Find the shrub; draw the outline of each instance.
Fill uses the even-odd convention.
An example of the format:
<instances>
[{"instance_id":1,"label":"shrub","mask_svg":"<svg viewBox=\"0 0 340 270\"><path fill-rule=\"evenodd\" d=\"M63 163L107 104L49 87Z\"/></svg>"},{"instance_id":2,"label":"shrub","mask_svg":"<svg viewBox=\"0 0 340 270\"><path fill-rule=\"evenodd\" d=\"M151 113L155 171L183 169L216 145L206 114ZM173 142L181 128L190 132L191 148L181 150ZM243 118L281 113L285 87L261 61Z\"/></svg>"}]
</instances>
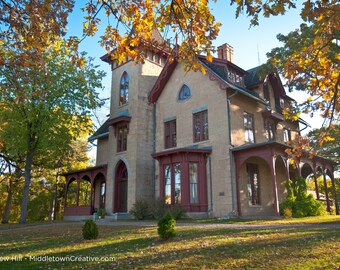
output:
<instances>
[{"instance_id":1,"label":"shrub","mask_svg":"<svg viewBox=\"0 0 340 270\"><path fill-rule=\"evenodd\" d=\"M186 210L179 204L175 204L171 206L170 207L170 212L174 219L177 220L181 219L185 217L186 217Z\"/></svg>"},{"instance_id":2,"label":"shrub","mask_svg":"<svg viewBox=\"0 0 340 270\"><path fill-rule=\"evenodd\" d=\"M164 198L158 198L151 202L150 208L151 212L153 218L157 219L161 219L166 213L168 209L168 205L165 202Z\"/></svg>"},{"instance_id":3,"label":"shrub","mask_svg":"<svg viewBox=\"0 0 340 270\"><path fill-rule=\"evenodd\" d=\"M292 209L288 208L284 208L284 213L283 214L284 218L288 219L292 218Z\"/></svg>"},{"instance_id":4,"label":"shrub","mask_svg":"<svg viewBox=\"0 0 340 270\"><path fill-rule=\"evenodd\" d=\"M141 220L148 218L155 219L160 219L165 215L168 210L175 220L177 220L185 217L185 213L186 213L185 209L179 204L172 205L166 204L164 198L157 198L159 199L151 200L138 200L133 206L129 212L130 214L136 218L136 219Z\"/></svg>"},{"instance_id":5,"label":"shrub","mask_svg":"<svg viewBox=\"0 0 340 270\"><path fill-rule=\"evenodd\" d=\"M99 208L97 211L97 215L100 217L104 218L106 214L106 210L103 208Z\"/></svg>"},{"instance_id":6,"label":"shrub","mask_svg":"<svg viewBox=\"0 0 340 270\"><path fill-rule=\"evenodd\" d=\"M137 200L132 207L129 212L132 216L138 220L142 220L148 218L152 218L151 208L151 204L149 201L143 200Z\"/></svg>"},{"instance_id":7,"label":"shrub","mask_svg":"<svg viewBox=\"0 0 340 270\"><path fill-rule=\"evenodd\" d=\"M330 215L336 215L336 210L335 206L332 206L330 209Z\"/></svg>"},{"instance_id":8,"label":"shrub","mask_svg":"<svg viewBox=\"0 0 340 270\"><path fill-rule=\"evenodd\" d=\"M169 211L163 216L163 218L159 220L158 225L158 233L161 239L162 238L164 240L170 239L174 237L176 234L176 227L175 229L176 222L175 220L171 215Z\"/></svg>"},{"instance_id":9,"label":"shrub","mask_svg":"<svg viewBox=\"0 0 340 270\"><path fill-rule=\"evenodd\" d=\"M284 202L280 204L280 214L285 216L285 209L291 209L292 217L297 217L314 216L325 215L325 209L322 202L315 200L312 195L307 195L307 188L306 181L303 177L299 176L295 181L289 180L286 182L287 196Z\"/></svg>"},{"instance_id":10,"label":"shrub","mask_svg":"<svg viewBox=\"0 0 340 270\"><path fill-rule=\"evenodd\" d=\"M86 240L95 239L98 237L98 228L97 224L93 221L91 220L87 220L84 225L82 229L83 238Z\"/></svg>"}]
</instances>

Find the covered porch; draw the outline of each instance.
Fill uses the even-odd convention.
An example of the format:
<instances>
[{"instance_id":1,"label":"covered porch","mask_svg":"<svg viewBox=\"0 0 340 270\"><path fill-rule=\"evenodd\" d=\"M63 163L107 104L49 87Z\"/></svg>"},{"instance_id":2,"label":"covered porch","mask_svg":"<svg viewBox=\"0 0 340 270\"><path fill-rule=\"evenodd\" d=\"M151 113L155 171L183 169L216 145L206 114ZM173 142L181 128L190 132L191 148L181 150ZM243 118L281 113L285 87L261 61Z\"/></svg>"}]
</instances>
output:
<instances>
[{"instance_id":1,"label":"covered porch","mask_svg":"<svg viewBox=\"0 0 340 270\"><path fill-rule=\"evenodd\" d=\"M336 163L328 159L317 156L315 156L310 160L307 155L301 157L295 167L291 164L290 159L284 151L290 146L273 141L264 143L244 145L233 148L232 151L235 165L236 189L238 216L279 216L279 205L286 197L285 183L287 179L294 179L298 176L307 177L314 179L316 199L320 200L321 196L318 185L317 178L322 176L325 189L325 199L326 209L329 213L331 209L330 189L327 185L327 179L331 180L333 188L335 187L334 174L334 168ZM339 215L339 208L335 192L333 189L334 198L334 202L336 209L336 214Z\"/></svg>"},{"instance_id":2,"label":"covered porch","mask_svg":"<svg viewBox=\"0 0 340 270\"><path fill-rule=\"evenodd\" d=\"M106 164L101 166L97 166L75 171L71 171L63 174L66 179L65 195L64 204L64 218L69 219L72 217L80 217L89 216L93 214L96 210L101 208L105 209L106 190L107 168Z\"/></svg>"}]
</instances>

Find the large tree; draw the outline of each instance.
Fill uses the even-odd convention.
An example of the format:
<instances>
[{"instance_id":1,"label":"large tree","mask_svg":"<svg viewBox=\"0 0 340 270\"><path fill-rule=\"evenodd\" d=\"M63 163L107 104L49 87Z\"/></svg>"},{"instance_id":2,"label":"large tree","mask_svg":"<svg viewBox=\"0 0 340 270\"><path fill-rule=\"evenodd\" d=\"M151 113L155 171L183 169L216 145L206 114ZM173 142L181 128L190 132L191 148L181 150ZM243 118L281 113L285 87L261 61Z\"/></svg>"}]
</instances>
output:
<instances>
[{"instance_id":1,"label":"large tree","mask_svg":"<svg viewBox=\"0 0 340 270\"><path fill-rule=\"evenodd\" d=\"M84 24L84 35L94 35L100 22L99 12L105 11L106 15L112 19L101 39L101 43L113 58L123 62L127 55L138 61L143 61L144 56L137 48L142 43L155 44L159 46L165 45L151 39L153 30L157 28L164 34L164 38L175 44L179 43L174 52L179 60L184 60L187 68L197 69L201 67L196 58L196 54L205 54L210 61L214 50L212 42L218 35L220 24L215 19L209 7L209 0L186 0L152 1L148 0L132 1L89 0L84 9L87 13ZM330 127L334 119L339 119L340 99L339 91L340 33L340 5L338 0L323 1L319 0L306 0L302 2L301 17L304 22L299 29L292 32L286 36L278 34L278 39L283 43L282 47L273 49L269 55L269 63L275 67L285 79L289 87L306 92L309 96L306 101L301 104L298 110L286 110L287 114L296 118L296 112L303 112L312 114L319 110L325 120L324 124ZM294 0L272 0L268 1L260 0L230 0L231 5L236 5L236 17L244 13L250 17L250 24L254 26L258 24L259 16L267 17L285 14L289 8L296 8L298 1ZM327 136L323 136L321 141Z\"/></svg>"},{"instance_id":2,"label":"large tree","mask_svg":"<svg viewBox=\"0 0 340 270\"><path fill-rule=\"evenodd\" d=\"M319 133L319 144L328 139L326 134L335 122L339 121L340 101L340 19L340 5L338 0L331 0L329 1L305 1L301 16L305 23L301 24L299 29L291 32L287 35L278 35L278 39L283 43L283 46L272 50L268 55L270 60L270 64L279 70L286 80L286 85L293 90L304 91L308 96L305 101L300 104L298 111L308 113L312 116L319 113L323 118L326 129ZM288 109L288 114L293 115Z\"/></svg>"},{"instance_id":3,"label":"large tree","mask_svg":"<svg viewBox=\"0 0 340 270\"><path fill-rule=\"evenodd\" d=\"M323 127L324 128L315 129L310 132L309 131L308 137L310 138L311 144L314 149L318 150L319 154L324 157L329 158L333 160L338 163L338 169L340 169L340 165L339 167L340 161L340 124L334 124L333 128L328 131L328 134L329 138L327 138L326 142L325 140L321 146L319 143L319 138L323 136L323 135L326 131L327 128Z\"/></svg>"},{"instance_id":4,"label":"large tree","mask_svg":"<svg viewBox=\"0 0 340 270\"><path fill-rule=\"evenodd\" d=\"M235 6L236 18L242 13L250 17L250 25L257 25L259 21L259 16L267 17L285 14L288 9L296 8L298 2L302 4L301 17L304 22L299 29L292 32L286 36L278 35L279 40L283 42L283 46L275 49L269 54L270 61L287 80L287 85L296 89L307 92L310 96L300 107L300 111L311 113L319 110L326 120L324 124L330 126L334 119L339 118L339 106L340 102L339 87L339 34L340 24L339 20L340 6L338 0L306 0L302 2L295 0L230 0L230 4ZM180 60L184 60L187 68L202 69L196 57L197 54L206 54L208 60L212 60L212 54L215 49L211 42L217 37L221 23L216 22L207 0L157 0L153 1L147 0L132 1L116 0L87 0L83 9L86 13L83 24L84 28L83 37L95 35L101 22L101 11L109 18L107 27L101 38L101 44L113 58L121 62L128 56L138 61L143 61L145 56L138 48L140 44L152 44L158 46L169 46L156 40L151 40L153 30L158 29L163 33L164 39L169 41L172 45L179 44L173 54ZM23 41L35 51L30 57L36 57L54 38L64 34L67 21L67 14L72 11L74 0L51 1L23 0L16 1L0 0L0 24L5 25L5 30L1 32L1 36L8 38L15 46L23 46ZM74 37L69 39L69 43L75 49L80 40ZM81 59L75 53L74 60L81 64Z\"/></svg>"},{"instance_id":5,"label":"large tree","mask_svg":"<svg viewBox=\"0 0 340 270\"><path fill-rule=\"evenodd\" d=\"M71 58L72 53L65 42L61 39L56 39L41 53L38 63L35 58L22 60L18 55L26 53L26 49L14 48L6 45L0 48L2 64L0 71L0 120L2 124L0 136L6 147L7 154L15 163L15 156L24 156L24 176L25 180L20 218L19 223L25 223L27 216L27 207L33 167L35 163L40 164L50 162L56 157L56 153L61 154L62 150L85 129L91 129L89 118L90 111L102 104L95 89L101 88L101 80L105 73L96 70L90 58L80 66L74 65Z\"/></svg>"}]
</instances>

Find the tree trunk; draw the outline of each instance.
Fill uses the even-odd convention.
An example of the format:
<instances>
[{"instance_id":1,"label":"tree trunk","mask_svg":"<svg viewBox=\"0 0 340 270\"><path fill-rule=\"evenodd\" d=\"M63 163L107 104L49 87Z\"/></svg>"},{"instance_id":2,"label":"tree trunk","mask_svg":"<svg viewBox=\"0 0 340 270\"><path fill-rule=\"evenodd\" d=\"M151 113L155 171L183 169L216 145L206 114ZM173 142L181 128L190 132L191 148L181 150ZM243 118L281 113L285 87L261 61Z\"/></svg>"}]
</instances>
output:
<instances>
[{"instance_id":1,"label":"tree trunk","mask_svg":"<svg viewBox=\"0 0 340 270\"><path fill-rule=\"evenodd\" d=\"M11 184L11 182L9 186L8 193L6 203L6 204L2 218L2 222L3 224L7 224L9 219L10 214L10 210L12 202L13 194ZM11 179L10 182L12 181Z\"/></svg>"},{"instance_id":2,"label":"tree trunk","mask_svg":"<svg viewBox=\"0 0 340 270\"><path fill-rule=\"evenodd\" d=\"M23 195L21 209L19 223L21 224L25 224L26 222L28 211L28 204L30 188L31 178L31 173L34 153L33 150L29 150L27 154L26 162L24 172L24 178L25 176Z\"/></svg>"},{"instance_id":3,"label":"tree trunk","mask_svg":"<svg viewBox=\"0 0 340 270\"><path fill-rule=\"evenodd\" d=\"M13 194L13 182L11 166L8 162L9 180L7 189L8 193L6 201L6 203L4 211L2 218L2 222L3 224L7 224L9 219L10 213L10 209L12 204ZM17 176L18 171L17 167L15 171L15 176Z\"/></svg>"},{"instance_id":4,"label":"tree trunk","mask_svg":"<svg viewBox=\"0 0 340 270\"><path fill-rule=\"evenodd\" d=\"M55 213L54 208L55 210L55 193L54 189L51 193L50 203L49 212L49 220L51 221L55 220L54 213Z\"/></svg>"}]
</instances>

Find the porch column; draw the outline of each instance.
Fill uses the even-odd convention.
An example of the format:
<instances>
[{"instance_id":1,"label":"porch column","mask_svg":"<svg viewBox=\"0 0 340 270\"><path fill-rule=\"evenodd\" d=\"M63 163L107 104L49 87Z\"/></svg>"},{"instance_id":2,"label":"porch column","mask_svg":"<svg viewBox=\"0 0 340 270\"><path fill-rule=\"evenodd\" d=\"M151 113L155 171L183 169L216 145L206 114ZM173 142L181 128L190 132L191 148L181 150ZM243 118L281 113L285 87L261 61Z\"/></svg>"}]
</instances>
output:
<instances>
[{"instance_id":1,"label":"porch column","mask_svg":"<svg viewBox=\"0 0 340 270\"><path fill-rule=\"evenodd\" d=\"M77 187L76 198L76 206L79 206L79 198L80 184L80 180L78 178L80 177L77 176L77 181L76 179L77 183Z\"/></svg>"},{"instance_id":2,"label":"porch column","mask_svg":"<svg viewBox=\"0 0 340 270\"><path fill-rule=\"evenodd\" d=\"M285 166L285 170L286 180L287 182L290 178L289 171L289 159L287 158L282 158Z\"/></svg>"},{"instance_id":3,"label":"porch column","mask_svg":"<svg viewBox=\"0 0 340 270\"><path fill-rule=\"evenodd\" d=\"M315 164L314 163L313 170L313 174L315 186L316 196L318 201L320 198L318 185L317 178L317 173Z\"/></svg>"},{"instance_id":4,"label":"porch column","mask_svg":"<svg viewBox=\"0 0 340 270\"><path fill-rule=\"evenodd\" d=\"M325 189L326 203L327 207L327 211L330 212L330 205L328 193L327 181L326 180L326 175L324 171L324 168L323 170L323 177Z\"/></svg>"},{"instance_id":5,"label":"porch column","mask_svg":"<svg viewBox=\"0 0 340 270\"><path fill-rule=\"evenodd\" d=\"M270 165L270 169L273 186L274 204L274 214L277 216L279 216L279 205L278 194L276 178L275 162L275 158L273 156L271 159Z\"/></svg>"},{"instance_id":6,"label":"porch column","mask_svg":"<svg viewBox=\"0 0 340 270\"><path fill-rule=\"evenodd\" d=\"M190 183L189 176L189 165L187 153L181 157L180 169L181 175L181 203L184 208L188 211L192 211L190 201L190 194L189 187ZM198 184L197 182L198 187L200 185L199 172L199 166L198 164L197 178ZM186 179L186 182L182 181L182 180ZM198 189L198 193L200 191L199 187ZM198 199L201 199L200 195ZM201 201L198 202L201 203Z\"/></svg>"},{"instance_id":7,"label":"porch column","mask_svg":"<svg viewBox=\"0 0 340 270\"><path fill-rule=\"evenodd\" d=\"M334 200L335 207L336 211L336 215L339 215L340 214L339 212L338 197L337 199L336 189L334 177L334 172L332 171L330 176L332 183L333 188Z\"/></svg>"},{"instance_id":8,"label":"porch column","mask_svg":"<svg viewBox=\"0 0 340 270\"><path fill-rule=\"evenodd\" d=\"M240 167L239 160L235 159L235 171L236 185L236 189L237 205L237 210L238 216L240 216L242 215L241 206L240 198L239 181L239 173Z\"/></svg>"},{"instance_id":9,"label":"porch column","mask_svg":"<svg viewBox=\"0 0 340 270\"><path fill-rule=\"evenodd\" d=\"M95 195L94 197L95 193L94 195L95 190L94 186L94 182L92 183L91 181L91 185L90 198L90 207L91 215L93 210L94 212L94 201Z\"/></svg>"},{"instance_id":10,"label":"porch column","mask_svg":"<svg viewBox=\"0 0 340 270\"><path fill-rule=\"evenodd\" d=\"M69 179L66 179L66 185L64 197L64 207L67 207L67 198L69 183Z\"/></svg>"}]
</instances>

